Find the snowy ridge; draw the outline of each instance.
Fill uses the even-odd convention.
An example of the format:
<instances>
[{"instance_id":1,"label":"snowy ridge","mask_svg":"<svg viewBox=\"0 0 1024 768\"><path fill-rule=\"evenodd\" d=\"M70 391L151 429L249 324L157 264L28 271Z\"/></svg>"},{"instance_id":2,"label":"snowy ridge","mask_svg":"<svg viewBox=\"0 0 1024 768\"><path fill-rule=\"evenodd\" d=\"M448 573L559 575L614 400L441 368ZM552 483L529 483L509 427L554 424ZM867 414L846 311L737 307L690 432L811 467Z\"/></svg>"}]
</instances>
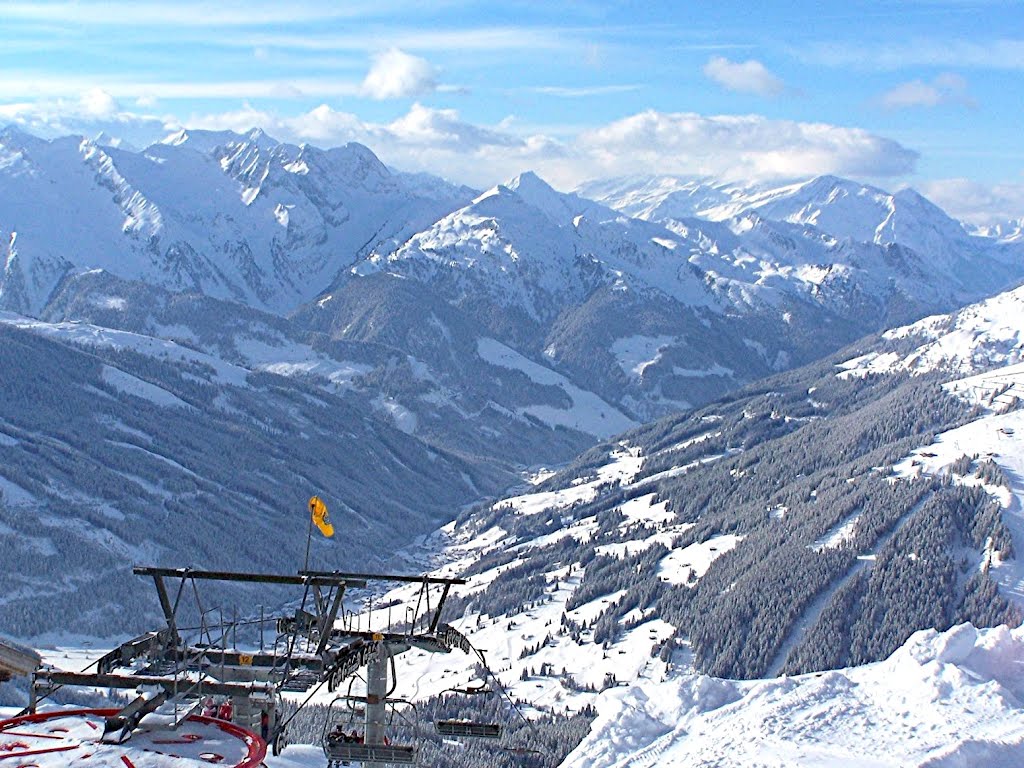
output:
<instances>
[{"instance_id":1,"label":"snowy ridge","mask_svg":"<svg viewBox=\"0 0 1024 768\"><path fill-rule=\"evenodd\" d=\"M1024 242L1024 217L1009 220L995 225L966 227L971 234L981 237L991 238L1004 243L1015 243Z\"/></svg>"},{"instance_id":2,"label":"snowy ridge","mask_svg":"<svg viewBox=\"0 0 1024 768\"><path fill-rule=\"evenodd\" d=\"M654 287L692 306L709 306L715 303L701 283L671 251L670 242L678 239L662 228L620 218L615 212L576 196L558 193L531 172L517 177L480 195L469 205L436 222L389 255L379 251L351 270L355 275L366 275L385 269L428 281L455 281L461 294L490 296L501 305L524 309L531 318L548 319L563 305L582 301L590 291L602 284L619 282L636 287Z\"/></svg>"},{"instance_id":3,"label":"snowy ridge","mask_svg":"<svg viewBox=\"0 0 1024 768\"><path fill-rule=\"evenodd\" d=\"M106 146L73 136L46 142L12 128L0 133L0 216L5 240L14 231L20 236L17 258L9 259L0 281L0 307L36 314L65 275L85 269L101 268L124 279L144 281L175 290L196 291L284 314L324 290L348 264L380 245L399 242L470 198L470 191L436 181L430 185L392 173L363 145L351 144L327 151L278 143L258 130L242 135L226 132L183 131L142 151ZM68 249L68 242L86 245Z\"/></svg>"},{"instance_id":4,"label":"snowy ridge","mask_svg":"<svg viewBox=\"0 0 1024 768\"><path fill-rule=\"evenodd\" d=\"M904 352L874 352L842 363L840 376L846 377L907 371L917 374L940 370L963 375L995 366L1013 365L1024 360L1024 287L1005 292L951 314L928 317L916 323L885 332L883 338L890 341L903 341L917 344L909 354Z\"/></svg>"},{"instance_id":5,"label":"snowy ridge","mask_svg":"<svg viewBox=\"0 0 1024 768\"><path fill-rule=\"evenodd\" d=\"M854 181L826 175L778 186L725 183L713 180L660 177L618 180L584 185L579 190L608 206L640 218L670 224L689 225L691 219L728 223L743 219L753 213L772 221L810 227L838 241L903 246L926 260L925 273L941 273L945 278L976 289L986 284L984 276L963 274L965 256L985 255L999 265L1007 265L1020 258L1018 229L1011 225L990 230L973 230L973 238L962 225L911 188L892 193Z\"/></svg>"}]
</instances>

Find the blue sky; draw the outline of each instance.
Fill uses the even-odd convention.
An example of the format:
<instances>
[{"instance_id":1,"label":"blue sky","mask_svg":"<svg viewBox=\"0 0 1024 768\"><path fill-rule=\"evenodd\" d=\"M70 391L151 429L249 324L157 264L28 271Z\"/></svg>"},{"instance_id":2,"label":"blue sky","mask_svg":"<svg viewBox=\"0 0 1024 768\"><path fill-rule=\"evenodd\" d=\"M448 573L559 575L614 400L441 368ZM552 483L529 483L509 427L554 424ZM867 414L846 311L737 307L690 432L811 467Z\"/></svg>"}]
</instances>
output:
<instances>
[{"instance_id":1,"label":"blue sky","mask_svg":"<svg viewBox=\"0 0 1024 768\"><path fill-rule=\"evenodd\" d=\"M913 184L956 213L976 218L1024 215L1024 157L1018 129L1024 119L1024 7L1018 1L935 0L875 2L529 2L473 3L456 1L356 0L345 2L147 3L113 0L109 2L0 2L0 118L46 134L105 131L142 145L180 125L241 130L256 125L278 138L327 146L358 139L399 168L428 170L481 187L532 167L564 189L594 176L663 172L766 178L834 172L894 187Z\"/></svg>"}]
</instances>

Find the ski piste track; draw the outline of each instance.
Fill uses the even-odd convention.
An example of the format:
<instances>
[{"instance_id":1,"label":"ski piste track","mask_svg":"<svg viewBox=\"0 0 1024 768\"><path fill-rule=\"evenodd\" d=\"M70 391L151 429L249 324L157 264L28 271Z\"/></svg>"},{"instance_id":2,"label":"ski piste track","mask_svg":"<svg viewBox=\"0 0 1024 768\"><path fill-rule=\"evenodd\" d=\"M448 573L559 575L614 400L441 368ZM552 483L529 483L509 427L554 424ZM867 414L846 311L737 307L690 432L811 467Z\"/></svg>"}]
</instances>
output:
<instances>
[{"instance_id":1,"label":"ski piste track","mask_svg":"<svg viewBox=\"0 0 1024 768\"><path fill-rule=\"evenodd\" d=\"M195 714L175 731L161 730L135 733L128 741L120 744L101 741L105 719L117 714L117 709L77 709L51 711L18 717L0 722L0 768L57 768L61 766L80 765L92 768L198 768L214 765L224 768L259 768L268 750L263 740L246 729L231 723Z\"/></svg>"}]
</instances>

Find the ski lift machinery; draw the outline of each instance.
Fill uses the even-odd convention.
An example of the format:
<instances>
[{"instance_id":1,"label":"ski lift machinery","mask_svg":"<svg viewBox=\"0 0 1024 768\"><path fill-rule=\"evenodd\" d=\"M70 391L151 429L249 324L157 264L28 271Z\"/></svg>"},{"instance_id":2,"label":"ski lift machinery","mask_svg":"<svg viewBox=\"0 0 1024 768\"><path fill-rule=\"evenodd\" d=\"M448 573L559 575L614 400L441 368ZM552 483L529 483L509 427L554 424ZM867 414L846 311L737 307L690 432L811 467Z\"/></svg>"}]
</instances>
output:
<instances>
[{"instance_id":1,"label":"ski lift machinery","mask_svg":"<svg viewBox=\"0 0 1024 768\"><path fill-rule=\"evenodd\" d=\"M80 672L67 672L44 664L34 671L27 712L34 717L38 703L64 685L137 691L136 697L120 709L102 711L103 741L129 745L133 734L176 730L209 717L203 705L213 697L230 702L231 722L270 747L276 756L287 746L287 725L324 685L332 692L359 673L366 681L365 695L337 697L363 706L357 736L348 740L327 738L327 724L323 746L330 766L361 762L366 768L415 763L420 736L413 727L405 743L393 743L387 734L400 708L415 712L412 703L391 697L396 685L394 657L414 648L431 653L478 653L463 634L440 619L451 588L466 583L461 579L426 576L308 571L291 574L262 574L171 568L135 567L134 574L153 580L165 625L122 644ZM303 588L298 607L279 616L211 623L200 599L199 583L219 582ZM347 589L362 588L373 582L420 584L419 599L410 623L394 628L388 612L386 631L362 627L343 611ZM440 735L471 738L499 738L500 725L451 720L434 723ZM229 641L239 627L270 624L277 632L270 649L240 649ZM282 693L309 693L287 719L283 712ZM192 602L201 619L197 627L181 627L182 604ZM431 589L441 592L431 607Z\"/></svg>"},{"instance_id":2,"label":"ski lift machinery","mask_svg":"<svg viewBox=\"0 0 1024 768\"><path fill-rule=\"evenodd\" d=\"M415 764L417 757L418 719L414 702L392 697L398 685L394 657L414 648L430 653L448 653L455 649L474 656L477 652L466 637L449 625L441 623L442 612L452 586L465 584L465 580L430 576L376 576L372 574L350 574L369 582L374 580L420 584L421 588L411 622L400 632L360 631L351 627L333 632L339 640L352 642L364 651L365 656L336 666L329 683L335 691L345 679L352 678L361 667L365 666L366 695L353 695L350 684L348 693L336 696L329 706L323 730L323 748L330 768L357 763L367 766ZM331 731L333 708L342 700L350 706L349 723L337 723ZM396 719L399 723L399 730L408 732L412 737L405 739L406 743L393 742L387 735L389 725L394 736ZM363 705L362 733L350 729L357 703ZM500 734L500 726L474 722L475 727ZM430 587L440 587L440 595L434 606L430 605ZM327 575L322 572L306 572L312 576ZM438 722L434 727L445 728ZM404 713L412 713L412 720Z\"/></svg>"}]
</instances>

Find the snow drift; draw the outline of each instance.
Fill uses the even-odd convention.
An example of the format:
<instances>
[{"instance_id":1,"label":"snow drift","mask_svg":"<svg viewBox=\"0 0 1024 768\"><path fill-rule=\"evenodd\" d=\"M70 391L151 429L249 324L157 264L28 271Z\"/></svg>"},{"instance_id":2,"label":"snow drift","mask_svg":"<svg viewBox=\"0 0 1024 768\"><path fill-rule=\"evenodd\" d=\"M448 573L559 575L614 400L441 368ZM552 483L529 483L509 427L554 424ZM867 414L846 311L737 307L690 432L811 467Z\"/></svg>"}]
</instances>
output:
<instances>
[{"instance_id":1,"label":"snow drift","mask_svg":"<svg viewBox=\"0 0 1024 768\"><path fill-rule=\"evenodd\" d=\"M563 763L564 768L596 768L660 766L926 766L930 768L979 765L1002 766L1020 765L1024 759L1024 627L980 629L964 623L941 634L931 629L916 633L885 662L789 678L740 682L687 674L673 675L663 682L641 680L631 686L608 691L598 699L599 715L590 734Z\"/></svg>"}]
</instances>

